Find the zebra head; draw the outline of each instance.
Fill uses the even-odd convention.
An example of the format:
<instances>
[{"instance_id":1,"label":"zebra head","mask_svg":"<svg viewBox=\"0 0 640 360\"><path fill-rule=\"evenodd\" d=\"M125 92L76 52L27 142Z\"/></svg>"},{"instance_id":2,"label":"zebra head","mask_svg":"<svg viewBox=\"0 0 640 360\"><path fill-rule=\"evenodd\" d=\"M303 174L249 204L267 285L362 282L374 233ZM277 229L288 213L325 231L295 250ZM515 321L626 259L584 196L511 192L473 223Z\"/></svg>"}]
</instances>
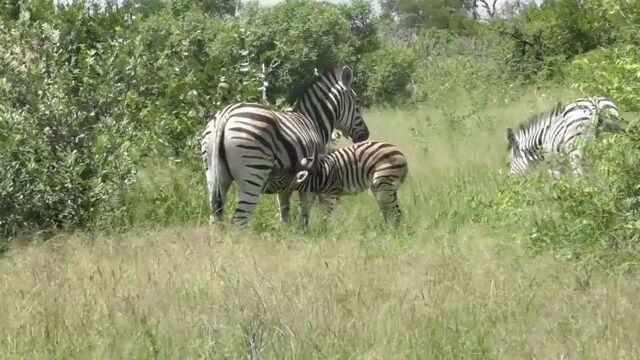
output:
<instances>
[{"instance_id":1,"label":"zebra head","mask_svg":"<svg viewBox=\"0 0 640 360\"><path fill-rule=\"evenodd\" d=\"M317 173L318 169L317 161L318 157L318 153L316 148L312 157L306 157L301 159L294 178L293 182L299 184L303 183L310 175Z\"/></svg>"},{"instance_id":2,"label":"zebra head","mask_svg":"<svg viewBox=\"0 0 640 360\"><path fill-rule=\"evenodd\" d=\"M359 99L356 93L352 88L353 75L352 70L347 66L343 66L339 74L339 79L337 88L339 95L337 103L337 108L335 128L342 133L351 138L354 143L364 141L369 138L369 130L362 116L360 106ZM335 97L335 91L332 91Z\"/></svg>"},{"instance_id":3,"label":"zebra head","mask_svg":"<svg viewBox=\"0 0 640 360\"><path fill-rule=\"evenodd\" d=\"M298 111L317 122L324 136L325 143L329 141L333 131L338 130L344 135L351 138L354 143L366 140L369 136L369 130L362 116L358 96L352 88L353 74L351 69L347 66L335 67L326 73L322 74L316 71L314 79L299 98L294 106L294 111Z\"/></svg>"},{"instance_id":4,"label":"zebra head","mask_svg":"<svg viewBox=\"0 0 640 360\"><path fill-rule=\"evenodd\" d=\"M322 167L326 165L326 161L329 159L328 155L339 150L339 148L328 145L324 147L324 152L320 153L317 148L314 151L313 156L302 158L296 169L296 173L293 181L293 185L302 183L310 176L314 177L324 172L326 177L326 171L323 171ZM336 174L328 174L332 176Z\"/></svg>"},{"instance_id":5,"label":"zebra head","mask_svg":"<svg viewBox=\"0 0 640 360\"><path fill-rule=\"evenodd\" d=\"M613 101L607 98L601 97L597 97L593 100L596 105L596 111L598 118L598 123L602 127L604 131L613 132L618 132L623 131L623 126L624 120L621 115L617 106Z\"/></svg>"},{"instance_id":6,"label":"zebra head","mask_svg":"<svg viewBox=\"0 0 640 360\"><path fill-rule=\"evenodd\" d=\"M508 142L509 159L507 163L507 166L511 175L521 175L532 165L537 161L535 154L530 150L521 148L520 144L514 132L511 128L507 128L506 138Z\"/></svg>"}]
</instances>

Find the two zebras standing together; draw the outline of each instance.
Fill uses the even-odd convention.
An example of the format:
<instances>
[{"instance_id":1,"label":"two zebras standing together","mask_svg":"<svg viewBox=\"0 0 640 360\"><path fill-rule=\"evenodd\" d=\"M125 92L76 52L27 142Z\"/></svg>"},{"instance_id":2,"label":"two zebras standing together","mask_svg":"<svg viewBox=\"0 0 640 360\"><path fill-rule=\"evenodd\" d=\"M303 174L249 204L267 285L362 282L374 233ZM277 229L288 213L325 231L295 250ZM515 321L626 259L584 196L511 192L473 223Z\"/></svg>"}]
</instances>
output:
<instances>
[{"instance_id":1,"label":"two zebras standing together","mask_svg":"<svg viewBox=\"0 0 640 360\"><path fill-rule=\"evenodd\" d=\"M225 198L231 183L235 180L238 186L238 203L231 222L237 225L246 225L257 204L260 193L277 194L281 222L289 221L290 199L293 191L299 192L301 225L306 228L309 218L309 206L316 193L321 193L321 198L327 205L330 212L339 195L360 192L369 186L375 195L386 219L398 219L397 188L406 177L407 169L406 160L399 150L387 142L369 141L369 130L362 117L358 98L351 86L353 77L351 69L346 66L333 68L323 74L317 73L314 80L297 100L292 109L281 113L259 104L240 103L229 105L217 112L207 123L201 142L201 150L205 166L207 185L212 212L210 222L222 220ZM338 130L352 139L355 145L327 153L326 147L334 130Z\"/></svg>"},{"instance_id":2,"label":"two zebras standing together","mask_svg":"<svg viewBox=\"0 0 640 360\"><path fill-rule=\"evenodd\" d=\"M238 186L238 202L231 223L246 226L261 194L277 194L281 222L289 221L290 199L293 191L299 192L301 225L306 228L309 218L309 206L317 193L329 212L333 209L339 196L358 193L369 188L374 195L387 223L398 225L401 215L396 191L407 176L408 168L406 158L396 146L386 141L369 141L369 130L362 116L357 95L351 87L353 76L350 68L344 65L318 75L298 99L291 110L279 112L259 104L239 103L226 106L209 119L202 136L201 147L212 214L209 222L222 221L225 198L231 183L235 180ZM598 118L600 110L607 110L617 119L619 115L617 108L611 101L603 98L580 99L566 107L558 106L551 111L536 117L520 127L518 131L507 130L510 156L509 165L511 174L521 173L535 163L542 160L541 151L568 153L573 160L575 170L579 173L581 153L574 140L588 134L588 125ZM351 138L354 144L340 149L328 150L326 147L334 130L338 130ZM598 127L615 128L614 123L596 120Z\"/></svg>"}]
</instances>

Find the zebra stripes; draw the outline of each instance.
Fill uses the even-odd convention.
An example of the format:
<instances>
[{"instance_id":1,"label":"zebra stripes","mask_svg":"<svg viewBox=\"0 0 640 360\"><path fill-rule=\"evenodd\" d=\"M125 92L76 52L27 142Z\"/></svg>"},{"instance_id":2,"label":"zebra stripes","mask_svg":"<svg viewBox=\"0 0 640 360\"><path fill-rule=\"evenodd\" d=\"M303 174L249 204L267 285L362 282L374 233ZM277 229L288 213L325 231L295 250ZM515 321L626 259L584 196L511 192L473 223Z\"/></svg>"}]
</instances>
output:
<instances>
[{"instance_id":1,"label":"zebra stripes","mask_svg":"<svg viewBox=\"0 0 640 360\"><path fill-rule=\"evenodd\" d=\"M565 106L559 103L550 111L533 117L526 122L520 125L518 130L514 132L512 128L507 128L507 135L509 157L508 166L511 174L522 174L528 169L537 163L544 160L544 153L551 153L568 155L575 175L581 175L583 150L579 145L579 140L586 140L594 138L601 131L615 131L620 128L618 107L610 100L599 96L595 98L581 98L570 104ZM557 176L558 171L552 171L552 175Z\"/></svg>"},{"instance_id":2,"label":"zebra stripes","mask_svg":"<svg viewBox=\"0 0 640 360\"><path fill-rule=\"evenodd\" d=\"M256 206L261 193L277 193L281 220L287 222L289 215L290 185L300 160L310 155L314 149L322 149L329 141L333 130L337 129L349 135L354 142L367 140L369 131L361 115L358 98L351 87L353 76L350 67L335 67L324 74L317 74L313 82L298 100L291 111L279 112L259 104L241 103L231 104L218 111L207 125L202 136L201 147L212 214L209 221L222 220L225 198L231 183L235 180L238 185L238 202L231 222L237 225L246 225ZM301 209L311 195L300 193Z\"/></svg>"},{"instance_id":3,"label":"zebra stripes","mask_svg":"<svg viewBox=\"0 0 640 360\"><path fill-rule=\"evenodd\" d=\"M398 147L387 141L366 141L338 149L330 150L328 154L317 157L304 158L301 162L302 170L297 173L293 186L296 190L320 194L321 201L327 206L327 213L333 211L339 196L357 194L369 188L374 195L377 201L386 223L398 227L401 217L401 212L398 202L397 190L405 180L408 174L408 165L405 157ZM303 221L308 223L308 212L300 216L306 216Z\"/></svg>"}]
</instances>

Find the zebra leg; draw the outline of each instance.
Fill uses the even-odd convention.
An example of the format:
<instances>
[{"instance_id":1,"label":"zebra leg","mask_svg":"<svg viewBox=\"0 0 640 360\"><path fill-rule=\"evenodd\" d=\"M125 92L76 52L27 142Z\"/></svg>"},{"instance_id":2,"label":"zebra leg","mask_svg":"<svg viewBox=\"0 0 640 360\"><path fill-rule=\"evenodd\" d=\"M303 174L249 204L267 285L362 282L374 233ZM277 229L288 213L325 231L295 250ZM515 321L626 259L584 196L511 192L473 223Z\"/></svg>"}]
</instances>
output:
<instances>
[{"instance_id":1,"label":"zebra leg","mask_svg":"<svg viewBox=\"0 0 640 360\"><path fill-rule=\"evenodd\" d=\"M325 207L325 212L326 216L330 216L335 209L337 205L338 199L338 197L334 195L330 195L324 194L320 196L320 200Z\"/></svg>"},{"instance_id":2,"label":"zebra leg","mask_svg":"<svg viewBox=\"0 0 640 360\"><path fill-rule=\"evenodd\" d=\"M401 217L401 211L399 207L397 196L397 192L395 190L387 189L376 189L371 191L373 191L375 195L379 208L382 212L385 223L393 227L398 227Z\"/></svg>"},{"instance_id":3,"label":"zebra leg","mask_svg":"<svg viewBox=\"0 0 640 360\"><path fill-rule=\"evenodd\" d=\"M332 214L336 207L338 201L338 197L334 195L333 195L324 194L319 197L321 201L325 208L325 214L323 217L322 222L325 229L328 225L328 221L331 214Z\"/></svg>"},{"instance_id":4,"label":"zebra leg","mask_svg":"<svg viewBox=\"0 0 640 360\"><path fill-rule=\"evenodd\" d=\"M570 155L570 159L573 172L574 178L577 178L582 177L583 173L582 164L582 150L574 150Z\"/></svg>"},{"instance_id":5,"label":"zebra leg","mask_svg":"<svg viewBox=\"0 0 640 360\"><path fill-rule=\"evenodd\" d=\"M310 214L310 207L313 201L315 194L311 192L299 192L300 208L300 227L305 231L308 227L309 220Z\"/></svg>"},{"instance_id":6,"label":"zebra leg","mask_svg":"<svg viewBox=\"0 0 640 360\"><path fill-rule=\"evenodd\" d=\"M260 150L261 157L256 156L256 151L252 149L246 150L237 145L254 146L245 139L232 139L230 140L235 140L235 144L229 145L229 141L225 143L225 149L231 174L238 186L238 200L236 208L232 218L232 224L239 226L244 226L248 224L251 215L255 209L260 195L261 194L273 167L273 158L269 156L264 156L264 151ZM243 144L243 140L252 145L247 145Z\"/></svg>"},{"instance_id":7,"label":"zebra leg","mask_svg":"<svg viewBox=\"0 0 640 360\"><path fill-rule=\"evenodd\" d=\"M241 178L237 178L238 188L238 201L232 220L232 224L240 226L244 226L248 224L251 215L255 209L264 184L269 174L270 170L251 173L252 176L246 174Z\"/></svg>"},{"instance_id":8,"label":"zebra leg","mask_svg":"<svg viewBox=\"0 0 640 360\"><path fill-rule=\"evenodd\" d=\"M280 219L281 222L289 222L290 218L290 199L293 192L289 190L287 190L277 194L277 200L279 209Z\"/></svg>"}]
</instances>

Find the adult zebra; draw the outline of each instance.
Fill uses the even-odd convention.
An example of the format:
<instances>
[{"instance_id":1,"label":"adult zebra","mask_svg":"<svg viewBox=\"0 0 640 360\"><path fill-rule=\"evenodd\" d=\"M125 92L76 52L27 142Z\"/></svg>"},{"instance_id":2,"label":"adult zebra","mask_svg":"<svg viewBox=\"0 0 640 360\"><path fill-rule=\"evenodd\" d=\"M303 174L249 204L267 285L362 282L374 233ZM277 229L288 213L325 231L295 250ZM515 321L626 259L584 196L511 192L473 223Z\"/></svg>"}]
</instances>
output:
<instances>
[{"instance_id":1,"label":"adult zebra","mask_svg":"<svg viewBox=\"0 0 640 360\"><path fill-rule=\"evenodd\" d=\"M356 93L351 87L353 77L352 70L347 66L333 68L322 74L316 73L316 77L299 98L291 111L279 112L259 104L245 103L231 104L217 112L204 130L201 142L201 149L204 162L211 210L210 222L222 219L225 198L232 181L236 181L239 189L238 203L231 223L242 226L247 224L261 193L277 193L281 221L288 221L291 195L290 185L301 159L309 156L316 149L322 149L329 142L332 131L336 128L348 134L355 143L369 138L369 131L362 117ZM301 215L307 213L312 194L299 191Z\"/></svg>"},{"instance_id":2,"label":"adult zebra","mask_svg":"<svg viewBox=\"0 0 640 360\"><path fill-rule=\"evenodd\" d=\"M564 106L560 102L550 111L535 116L520 125L515 133L512 128L507 128L507 135L509 157L508 166L511 174L521 175L528 169L537 163L544 160L544 152L568 155L575 175L582 175L582 161L583 151L577 141L591 139L598 135L600 131L620 131L618 107L611 100L600 97L594 98L581 98L572 103ZM558 176L558 171L550 171L554 178Z\"/></svg>"}]
</instances>

